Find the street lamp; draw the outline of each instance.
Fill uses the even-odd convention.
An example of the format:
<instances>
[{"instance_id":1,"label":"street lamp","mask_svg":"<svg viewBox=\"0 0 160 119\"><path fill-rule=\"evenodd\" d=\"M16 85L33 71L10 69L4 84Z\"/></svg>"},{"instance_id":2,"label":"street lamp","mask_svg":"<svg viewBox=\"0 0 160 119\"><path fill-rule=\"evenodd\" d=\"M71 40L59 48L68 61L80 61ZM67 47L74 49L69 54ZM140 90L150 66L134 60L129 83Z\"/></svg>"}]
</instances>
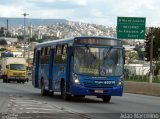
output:
<instances>
[{"instance_id":1,"label":"street lamp","mask_svg":"<svg viewBox=\"0 0 160 119\"><path fill-rule=\"evenodd\" d=\"M30 14L25 13L21 14L24 16L24 29L23 34L23 38L24 42L23 40L24 44L24 50L23 57L25 57L25 24L26 16Z\"/></svg>"}]
</instances>

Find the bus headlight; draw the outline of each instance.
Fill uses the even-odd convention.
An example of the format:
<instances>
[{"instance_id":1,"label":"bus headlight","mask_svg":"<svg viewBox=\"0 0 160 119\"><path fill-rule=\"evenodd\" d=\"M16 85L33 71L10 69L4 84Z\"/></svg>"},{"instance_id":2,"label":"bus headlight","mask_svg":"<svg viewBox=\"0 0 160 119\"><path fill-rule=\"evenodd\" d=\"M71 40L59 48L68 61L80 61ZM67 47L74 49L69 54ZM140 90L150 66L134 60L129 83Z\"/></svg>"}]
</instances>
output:
<instances>
[{"instance_id":1,"label":"bus headlight","mask_svg":"<svg viewBox=\"0 0 160 119\"><path fill-rule=\"evenodd\" d=\"M75 73L74 76L74 83L79 84L80 84L80 82L77 75Z\"/></svg>"},{"instance_id":2,"label":"bus headlight","mask_svg":"<svg viewBox=\"0 0 160 119\"><path fill-rule=\"evenodd\" d=\"M123 76L121 76L119 81L118 82L118 86L122 86L123 84Z\"/></svg>"},{"instance_id":3,"label":"bus headlight","mask_svg":"<svg viewBox=\"0 0 160 119\"><path fill-rule=\"evenodd\" d=\"M122 86L123 84L124 83L120 80L119 79L118 86Z\"/></svg>"}]
</instances>

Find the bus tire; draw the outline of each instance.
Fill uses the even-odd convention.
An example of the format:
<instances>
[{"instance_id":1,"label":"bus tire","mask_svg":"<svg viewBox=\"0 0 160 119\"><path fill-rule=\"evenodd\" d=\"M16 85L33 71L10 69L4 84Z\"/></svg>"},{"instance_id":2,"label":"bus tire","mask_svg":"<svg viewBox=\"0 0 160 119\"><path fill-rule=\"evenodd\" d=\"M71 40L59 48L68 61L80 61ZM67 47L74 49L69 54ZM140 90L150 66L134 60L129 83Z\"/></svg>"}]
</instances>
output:
<instances>
[{"instance_id":1,"label":"bus tire","mask_svg":"<svg viewBox=\"0 0 160 119\"><path fill-rule=\"evenodd\" d=\"M111 99L111 96L106 96L102 98L104 103L109 103Z\"/></svg>"},{"instance_id":2,"label":"bus tire","mask_svg":"<svg viewBox=\"0 0 160 119\"><path fill-rule=\"evenodd\" d=\"M85 95L74 95L74 97L83 98L85 98Z\"/></svg>"},{"instance_id":3,"label":"bus tire","mask_svg":"<svg viewBox=\"0 0 160 119\"><path fill-rule=\"evenodd\" d=\"M47 96L48 94L48 90L45 90L44 80L42 78L41 85L41 95L43 96Z\"/></svg>"},{"instance_id":4,"label":"bus tire","mask_svg":"<svg viewBox=\"0 0 160 119\"><path fill-rule=\"evenodd\" d=\"M54 92L52 91L48 91L48 96L53 96L54 94Z\"/></svg>"},{"instance_id":5,"label":"bus tire","mask_svg":"<svg viewBox=\"0 0 160 119\"><path fill-rule=\"evenodd\" d=\"M7 83L10 83L10 81L6 75L5 79Z\"/></svg>"},{"instance_id":6,"label":"bus tire","mask_svg":"<svg viewBox=\"0 0 160 119\"><path fill-rule=\"evenodd\" d=\"M3 81L3 83L6 83L7 82L4 78Z\"/></svg>"},{"instance_id":7,"label":"bus tire","mask_svg":"<svg viewBox=\"0 0 160 119\"><path fill-rule=\"evenodd\" d=\"M2 79L3 77L3 83L6 83L7 82L5 77L3 75Z\"/></svg>"},{"instance_id":8,"label":"bus tire","mask_svg":"<svg viewBox=\"0 0 160 119\"><path fill-rule=\"evenodd\" d=\"M63 82L61 85L61 95L64 100L70 100L71 99L71 95L66 93L65 83Z\"/></svg>"}]
</instances>

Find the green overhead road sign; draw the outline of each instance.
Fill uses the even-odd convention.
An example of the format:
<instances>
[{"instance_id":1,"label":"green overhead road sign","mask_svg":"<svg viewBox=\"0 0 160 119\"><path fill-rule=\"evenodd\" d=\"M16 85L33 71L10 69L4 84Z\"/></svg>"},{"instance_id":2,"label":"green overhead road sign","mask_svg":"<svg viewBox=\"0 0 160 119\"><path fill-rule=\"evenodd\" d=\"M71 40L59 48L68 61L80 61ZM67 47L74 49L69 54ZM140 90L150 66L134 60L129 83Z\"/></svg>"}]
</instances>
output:
<instances>
[{"instance_id":1,"label":"green overhead road sign","mask_svg":"<svg viewBox=\"0 0 160 119\"><path fill-rule=\"evenodd\" d=\"M118 17L117 20L117 38L124 39L144 39L145 37L145 30L146 18L140 17Z\"/></svg>"}]
</instances>

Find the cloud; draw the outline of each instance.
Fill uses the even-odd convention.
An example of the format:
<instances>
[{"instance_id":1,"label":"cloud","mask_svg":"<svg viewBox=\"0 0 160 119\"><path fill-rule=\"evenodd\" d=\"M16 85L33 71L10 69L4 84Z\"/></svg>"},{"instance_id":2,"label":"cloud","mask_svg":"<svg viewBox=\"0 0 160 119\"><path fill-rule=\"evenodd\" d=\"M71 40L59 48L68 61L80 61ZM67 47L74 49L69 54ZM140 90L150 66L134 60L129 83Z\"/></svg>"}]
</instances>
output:
<instances>
[{"instance_id":1,"label":"cloud","mask_svg":"<svg viewBox=\"0 0 160 119\"><path fill-rule=\"evenodd\" d=\"M70 1L78 5L83 6L87 6L87 0L67 0Z\"/></svg>"},{"instance_id":2,"label":"cloud","mask_svg":"<svg viewBox=\"0 0 160 119\"><path fill-rule=\"evenodd\" d=\"M23 10L22 11L23 8L22 7L18 7L10 5L6 6L0 5L1 11L0 16L3 17L16 17L21 15Z\"/></svg>"},{"instance_id":3,"label":"cloud","mask_svg":"<svg viewBox=\"0 0 160 119\"><path fill-rule=\"evenodd\" d=\"M104 17L104 16L103 12L98 9L93 9L90 11L90 15L94 17Z\"/></svg>"},{"instance_id":4,"label":"cloud","mask_svg":"<svg viewBox=\"0 0 160 119\"><path fill-rule=\"evenodd\" d=\"M160 7L159 8L160 1L158 0L133 0L135 1L127 0L120 1L114 0L8 0L2 0L0 4L1 11L0 13L0 17L22 17L22 15L21 14L25 12L28 13L30 18L60 18L79 21L84 21L90 23L94 23L106 25L116 25L116 22L117 16L140 17L146 17L147 21L147 26L160 26L160 13L159 15Z\"/></svg>"}]
</instances>

